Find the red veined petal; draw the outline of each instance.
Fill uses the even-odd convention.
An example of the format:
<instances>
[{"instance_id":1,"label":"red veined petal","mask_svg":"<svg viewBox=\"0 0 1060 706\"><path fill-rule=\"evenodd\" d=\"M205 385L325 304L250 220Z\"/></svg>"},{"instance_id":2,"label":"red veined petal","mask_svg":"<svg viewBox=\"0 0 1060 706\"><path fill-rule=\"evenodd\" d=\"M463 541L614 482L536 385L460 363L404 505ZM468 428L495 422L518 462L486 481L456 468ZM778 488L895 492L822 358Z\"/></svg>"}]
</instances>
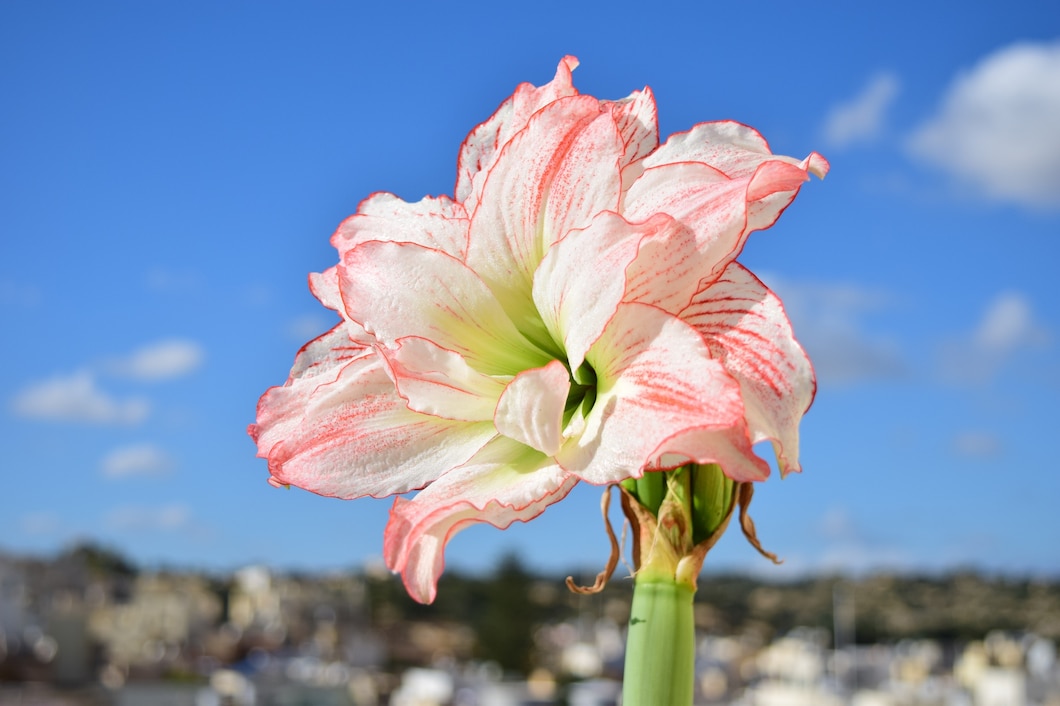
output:
<instances>
[{"instance_id":1,"label":"red veined petal","mask_svg":"<svg viewBox=\"0 0 1060 706\"><path fill-rule=\"evenodd\" d=\"M703 335L713 354L739 383L753 442L772 439L781 472L800 471L798 424L813 400L815 388L814 374L809 359L794 337L792 329L779 299L748 271L736 262L727 268L722 277L700 292L680 316Z\"/></svg>"},{"instance_id":2,"label":"red veined petal","mask_svg":"<svg viewBox=\"0 0 1060 706\"><path fill-rule=\"evenodd\" d=\"M459 353L474 369L486 374L514 374L526 368L544 365L550 359L529 343L515 327L489 289L475 273L460 261L440 251L413 244L373 241L361 245L348 252L338 271L342 296L348 314L386 347L394 348L398 339L412 336L426 338L442 348Z\"/></svg>"},{"instance_id":3,"label":"red veined petal","mask_svg":"<svg viewBox=\"0 0 1060 706\"><path fill-rule=\"evenodd\" d=\"M524 128L532 115L547 105L559 99L578 94L572 83L572 71L578 66L578 60L572 56L565 56L559 63L554 79L540 88L528 83L521 83L512 95L502 103L492 116L472 130L461 146L458 162L457 179L454 193L457 201L468 203L469 198L473 201L473 183L478 176L483 175L491 168L503 146L508 143L515 134Z\"/></svg>"},{"instance_id":4,"label":"red veined petal","mask_svg":"<svg viewBox=\"0 0 1060 706\"><path fill-rule=\"evenodd\" d=\"M417 202L409 203L390 193L378 192L362 201L356 213L342 222L331 238L332 245L339 251L340 261L346 252L365 242L374 241L408 242L439 250L459 259L463 259L467 245L469 221L463 205L445 197L426 197Z\"/></svg>"},{"instance_id":5,"label":"red veined petal","mask_svg":"<svg viewBox=\"0 0 1060 706\"><path fill-rule=\"evenodd\" d=\"M384 557L390 569L401 574L409 595L422 603L431 603L435 597L438 579L444 569L444 550L449 540L459 531L474 523L487 523L502 529L517 521L528 521L543 512L547 506L564 498L577 483L577 478L565 473L552 459L504 436L496 438L465 464L445 474L410 500L396 499L385 534Z\"/></svg>"},{"instance_id":6,"label":"red veined petal","mask_svg":"<svg viewBox=\"0 0 1060 706\"><path fill-rule=\"evenodd\" d=\"M620 305L612 320L586 356L597 375L596 400L580 435L569 439L556 457L563 467L587 481L599 484L640 476L646 467L668 451L668 441L692 430L715 430L742 426L744 412L738 385L712 357L701 335L679 319L655 307L634 303Z\"/></svg>"},{"instance_id":7,"label":"red veined petal","mask_svg":"<svg viewBox=\"0 0 1060 706\"><path fill-rule=\"evenodd\" d=\"M303 350L286 385L269 389L258 403L257 423L248 430L258 445L259 455L267 460L274 485L293 485L323 495L347 498L367 496L382 497L424 486L449 469L465 462L495 434L492 424L449 421L411 411L396 393L379 357L369 349L349 350L345 336L335 330Z\"/></svg>"}]
</instances>

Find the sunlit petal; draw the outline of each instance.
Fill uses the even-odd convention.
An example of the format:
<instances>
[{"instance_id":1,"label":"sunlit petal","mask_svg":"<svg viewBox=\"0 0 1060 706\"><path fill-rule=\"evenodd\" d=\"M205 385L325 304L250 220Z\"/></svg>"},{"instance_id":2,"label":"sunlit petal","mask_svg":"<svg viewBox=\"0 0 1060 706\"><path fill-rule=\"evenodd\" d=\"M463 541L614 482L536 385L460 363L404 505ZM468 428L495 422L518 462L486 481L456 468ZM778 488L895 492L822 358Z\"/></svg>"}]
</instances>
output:
<instances>
[{"instance_id":1,"label":"sunlit petal","mask_svg":"<svg viewBox=\"0 0 1060 706\"><path fill-rule=\"evenodd\" d=\"M399 395L407 400L409 408L415 411L440 417L468 421L490 421L508 378L485 375L472 368L457 352L444 349L433 342L419 337L407 337L398 340L395 349L383 351Z\"/></svg>"},{"instance_id":2,"label":"sunlit petal","mask_svg":"<svg viewBox=\"0 0 1060 706\"><path fill-rule=\"evenodd\" d=\"M498 431L506 436L548 455L554 455L560 447L565 403L570 389L570 378L566 368L560 361L553 361L545 367L528 370L517 375L505 389L496 408L494 420Z\"/></svg>"},{"instance_id":3,"label":"sunlit petal","mask_svg":"<svg viewBox=\"0 0 1060 706\"><path fill-rule=\"evenodd\" d=\"M796 341L779 299L745 268L734 262L720 279L698 294L692 304L679 316L703 334L713 354L739 382L753 441L772 440L782 473L800 470L798 424L813 399L815 384L812 367L804 351Z\"/></svg>"},{"instance_id":4,"label":"sunlit petal","mask_svg":"<svg viewBox=\"0 0 1060 706\"><path fill-rule=\"evenodd\" d=\"M559 63L553 80L539 88L528 83L520 84L511 97L506 100L489 119L477 126L467 137L462 145L458 159L457 178L454 195L457 201L464 203L470 210L477 200L473 183L477 178L486 174L494 163L501 148L510 141L515 134L524 128L532 115L542 108L559 99L579 94L572 84L572 72L578 65L578 60L572 56L565 56Z\"/></svg>"},{"instance_id":5,"label":"sunlit petal","mask_svg":"<svg viewBox=\"0 0 1060 706\"><path fill-rule=\"evenodd\" d=\"M433 341L441 347L458 353L473 367L486 374L514 374L528 367L537 367L548 362L516 329L491 292L471 269L443 252L408 243L368 242L348 252L339 271L343 300L348 314L387 347L395 347L398 339L415 336Z\"/></svg>"},{"instance_id":6,"label":"sunlit petal","mask_svg":"<svg viewBox=\"0 0 1060 706\"><path fill-rule=\"evenodd\" d=\"M577 223L582 216L564 217L555 210L567 198L572 205L579 197L566 183L578 175L567 166L572 148L581 133L594 124L608 127L617 146L618 138L610 115L601 113L599 102L588 96L572 96L555 101L534 115L525 127L504 147L483 183L481 198L471 216L467 263L493 291L513 320L519 322L534 310L529 295L533 273L550 243L564 234L545 232L546 222ZM578 206L580 214L590 218L593 205L599 201L617 207L620 185L616 156L609 170L601 174L599 182ZM551 205L553 214L550 219L542 218L550 203L550 199L559 200ZM577 163L590 156L580 149ZM552 188L557 188L557 196L551 196Z\"/></svg>"},{"instance_id":7,"label":"sunlit petal","mask_svg":"<svg viewBox=\"0 0 1060 706\"><path fill-rule=\"evenodd\" d=\"M388 241L413 243L444 252L461 260L466 252L469 222L463 205L445 197L426 197L417 202L409 203L390 193L378 192L361 202L356 214L343 221L330 240L342 259L345 253L363 243L371 241Z\"/></svg>"},{"instance_id":8,"label":"sunlit petal","mask_svg":"<svg viewBox=\"0 0 1060 706\"><path fill-rule=\"evenodd\" d=\"M311 364L284 386L271 388L259 401L257 422L250 431L259 446L259 455L267 459L274 484L293 485L324 495L348 498L367 496L381 497L425 486L446 470L464 462L496 434L491 423L469 423L452 421L415 413L398 397L378 355L360 355L341 366L339 353L328 369L340 366L336 375L332 372L305 375L316 368Z\"/></svg>"},{"instance_id":9,"label":"sunlit petal","mask_svg":"<svg viewBox=\"0 0 1060 706\"><path fill-rule=\"evenodd\" d=\"M667 451L667 440L694 429L718 429L742 424L743 408L737 384L712 357L702 337L687 324L661 310L643 304L622 304L586 358L596 372L598 383L596 400L581 437L569 440L557 456L562 466L592 483L606 483L641 475L645 466Z\"/></svg>"},{"instance_id":10,"label":"sunlit petal","mask_svg":"<svg viewBox=\"0 0 1060 706\"><path fill-rule=\"evenodd\" d=\"M434 599L437 581L444 567L444 548L454 534L474 523L488 523L499 528L505 528L515 521L528 521L568 494L578 479L566 473L549 457L506 437L498 437L465 464L448 472L410 500L397 498L385 533L384 554L388 567L401 574L408 593L421 602L430 602Z\"/></svg>"}]
</instances>

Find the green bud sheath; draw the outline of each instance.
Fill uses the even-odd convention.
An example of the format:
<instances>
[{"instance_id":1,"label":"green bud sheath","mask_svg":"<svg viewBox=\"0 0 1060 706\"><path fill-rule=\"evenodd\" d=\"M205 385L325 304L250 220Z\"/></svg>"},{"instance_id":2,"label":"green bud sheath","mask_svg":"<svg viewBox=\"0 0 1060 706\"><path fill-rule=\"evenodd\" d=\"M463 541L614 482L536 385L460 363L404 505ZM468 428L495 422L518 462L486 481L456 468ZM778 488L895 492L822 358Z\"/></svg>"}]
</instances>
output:
<instances>
[{"instance_id":1,"label":"green bud sheath","mask_svg":"<svg viewBox=\"0 0 1060 706\"><path fill-rule=\"evenodd\" d=\"M622 482L622 486L638 500L643 507L647 509L653 514L657 514L667 491L666 473L659 471L648 471L640 478L631 478Z\"/></svg>"},{"instance_id":2,"label":"green bud sheath","mask_svg":"<svg viewBox=\"0 0 1060 706\"><path fill-rule=\"evenodd\" d=\"M720 466L713 464L695 466L693 470L693 485L692 494L693 542L698 544L714 533L722 524L728 515L734 499L734 481L724 474Z\"/></svg>"}]
</instances>

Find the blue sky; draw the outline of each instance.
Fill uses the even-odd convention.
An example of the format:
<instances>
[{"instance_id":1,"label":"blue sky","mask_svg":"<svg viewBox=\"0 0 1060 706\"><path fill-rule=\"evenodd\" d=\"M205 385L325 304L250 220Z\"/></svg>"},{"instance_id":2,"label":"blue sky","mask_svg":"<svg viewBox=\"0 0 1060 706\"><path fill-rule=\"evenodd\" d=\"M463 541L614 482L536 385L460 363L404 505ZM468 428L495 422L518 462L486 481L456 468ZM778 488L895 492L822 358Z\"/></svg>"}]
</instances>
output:
<instances>
[{"instance_id":1,"label":"blue sky","mask_svg":"<svg viewBox=\"0 0 1060 706\"><path fill-rule=\"evenodd\" d=\"M521 81L546 82L565 53L580 57L575 85L600 98L619 98L647 84L654 88L664 136L705 120L732 118L759 128L777 152L801 157L817 149L833 163L828 179L809 183L775 228L753 236L742 260L778 291L819 371L819 395L803 426L803 474L761 485L752 512L764 544L787 560L772 568L733 532L708 557L708 567L751 569L776 578L815 570L943 570L968 566L1001 572L1057 575L1060 564L1060 479L1051 445L1058 432L1060 302L1054 279L1060 256L1060 9L1055 3L760 3L750 14L735 3L567 3L541 2L512 11L494 3L416 4L185 2L0 3L0 437L4 486L0 494L0 551L49 554L80 538L97 538L145 564L228 569L255 562L309 569L356 566L379 557L389 501L346 502L272 488L245 430L261 392L283 382L299 345L330 327L332 319L307 291L306 274L334 264L329 234L366 194L385 189L410 200L452 191L458 145ZM539 569L598 568L606 554L596 488L582 487L529 525L468 530L450 543L449 566L485 571L510 549Z\"/></svg>"}]
</instances>

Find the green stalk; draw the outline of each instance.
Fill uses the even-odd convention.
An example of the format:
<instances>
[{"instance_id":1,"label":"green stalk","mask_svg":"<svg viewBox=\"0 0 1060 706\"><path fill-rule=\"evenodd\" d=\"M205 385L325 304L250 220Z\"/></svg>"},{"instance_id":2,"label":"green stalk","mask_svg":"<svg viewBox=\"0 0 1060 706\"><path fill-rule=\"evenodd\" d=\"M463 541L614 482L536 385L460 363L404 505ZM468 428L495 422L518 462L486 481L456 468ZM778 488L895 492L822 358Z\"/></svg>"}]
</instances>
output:
<instances>
[{"instance_id":1,"label":"green stalk","mask_svg":"<svg viewBox=\"0 0 1060 706\"><path fill-rule=\"evenodd\" d=\"M694 587L658 576L636 578L627 639L622 702L623 706L689 706L693 703L695 642L693 609Z\"/></svg>"}]
</instances>

